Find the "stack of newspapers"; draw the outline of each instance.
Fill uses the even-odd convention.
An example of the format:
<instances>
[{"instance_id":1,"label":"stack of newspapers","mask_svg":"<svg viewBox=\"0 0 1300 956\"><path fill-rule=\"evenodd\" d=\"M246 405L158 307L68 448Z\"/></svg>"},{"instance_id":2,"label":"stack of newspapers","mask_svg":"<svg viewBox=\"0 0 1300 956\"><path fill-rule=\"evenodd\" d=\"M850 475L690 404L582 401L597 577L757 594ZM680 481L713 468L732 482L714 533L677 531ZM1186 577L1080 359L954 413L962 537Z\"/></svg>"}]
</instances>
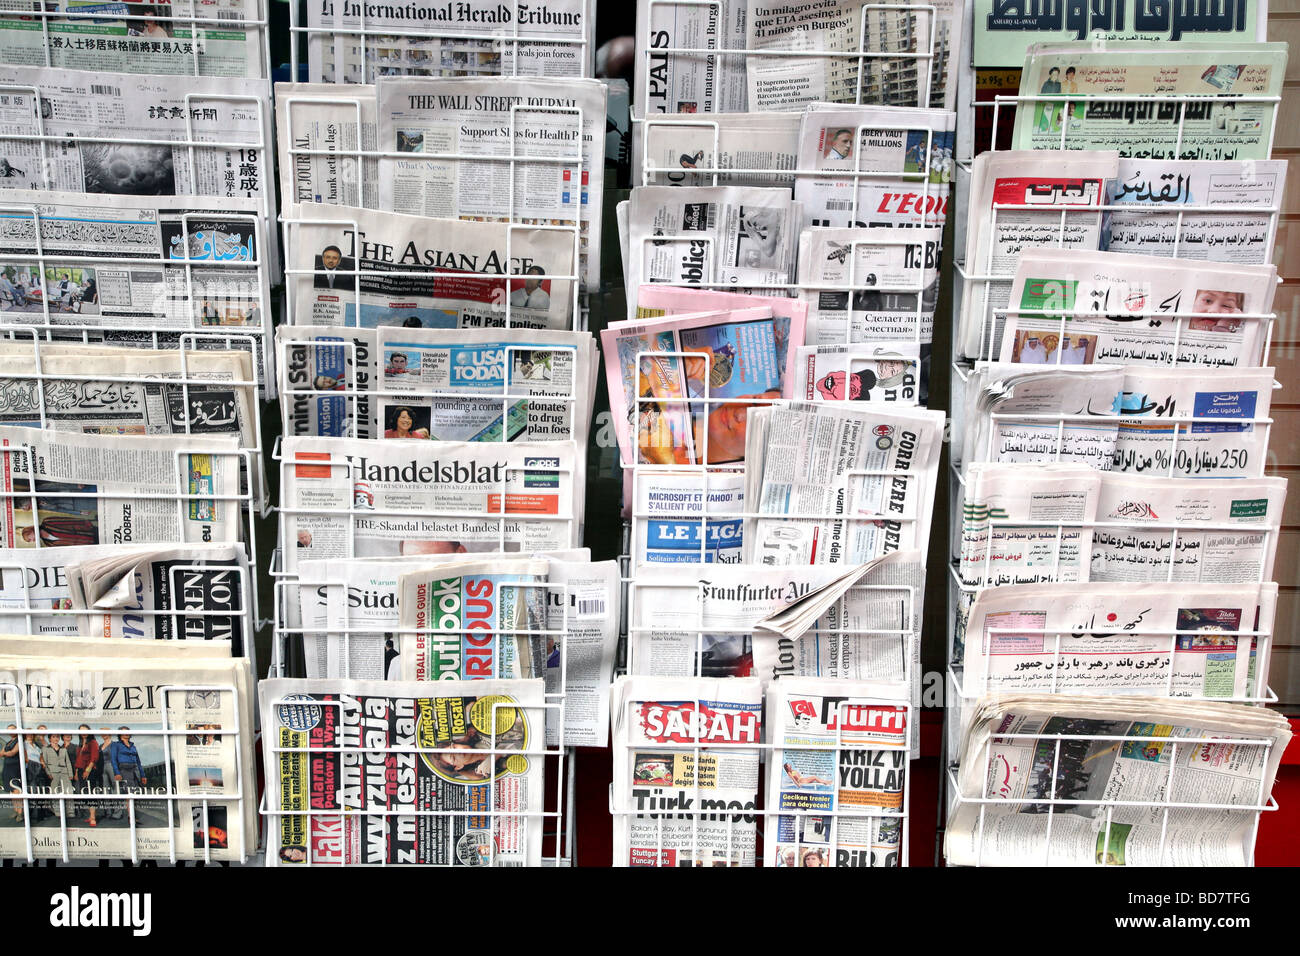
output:
<instances>
[{"instance_id":1,"label":"stack of newspapers","mask_svg":"<svg viewBox=\"0 0 1300 956\"><path fill-rule=\"evenodd\" d=\"M15 806L0 828L0 857L241 860L256 850L252 690L257 581L251 518L266 503L259 402L274 393L267 335L270 285L278 273L265 10L250 1L222 0L202 7L120 5L89 11L64 4L0 13L0 328L0 623L6 650L0 719L7 724L5 767Z\"/></svg>"},{"instance_id":2,"label":"stack of newspapers","mask_svg":"<svg viewBox=\"0 0 1300 956\"><path fill-rule=\"evenodd\" d=\"M1278 590L1273 575L1288 482L1266 475L1275 371L1267 364L1277 277L1273 251L1287 164L1268 155L1287 56L1285 43L1061 43L1030 45L1022 74L1011 150L981 153L971 165L967 224L954 313L954 472L953 599L948 746L954 770L946 852L951 863L985 865L1249 865L1254 837L1289 730L1265 710Z\"/></svg>"},{"instance_id":3,"label":"stack of newspapers","mask_svg":"<svg viewBox=\"0 0 1300 956\"><path fill-rule=\"evenodd\" d=\"M347 864L534 865L559 858L563 808L543 808L544 780L563 780L565 746L606 746L621 597L618 562L594 562L582 543L589 438L599 365L595 340L582 326L582 297L598 288L606 98L603 84L561 71L526 69L524 45L516 69L465 71L383 66L385 56L424 54L432 41L413 33L374 60L368 55L321 79L371 79L374 85L281 84L276 87L286 269L287 321L275 330L281 418L279 593L273 675L260 689L267 790L267 862L272 865ZM325 38L325 64L340 52L335 40ZM313 76L320 37L312 33ZM398 783L374 788L375 776Z\"/></svg>"},{"instance_id":4,"label":"stack of newspapers","mask_svg":"<svg viewBox=\"0 0 1300 956\"><path fill-rule=\"evenodd\" d=\"M899 866L906 861L907 764L918 748L913 712L920 698L919 647L928 545L945 417L925 406L952 162L954 115L945 109L945 69L922 55L958 28L942 5L870 11L858 3L810 13L788 31L783 10L642 5L638 55L641 119L631 198L617 209L629 313L601 332L606 378L624 474L624 509L630 522L627 675L613 694L615 864L641 866L756 865L758 813L768 816L764 865ZM734 35L715 59L688 49L712 14L738 18ZM713 101L686 101L707 62ZM874 55L855 60L822 54L862 49ZM760 761L768 761L766 794L758 796Z\"/></svg>"}]
</instances>

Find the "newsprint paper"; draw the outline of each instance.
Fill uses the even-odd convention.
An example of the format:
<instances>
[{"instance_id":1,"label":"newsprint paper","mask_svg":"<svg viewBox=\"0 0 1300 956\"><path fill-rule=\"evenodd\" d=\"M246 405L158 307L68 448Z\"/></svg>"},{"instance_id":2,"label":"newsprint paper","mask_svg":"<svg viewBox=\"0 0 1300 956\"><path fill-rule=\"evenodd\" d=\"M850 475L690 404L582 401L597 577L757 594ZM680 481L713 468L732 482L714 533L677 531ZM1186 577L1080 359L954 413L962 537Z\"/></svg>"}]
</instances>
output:
<instances>
[{"instance_id":1,"label":"newsprint paper","mask_svg":"<svg viewBox=\"0 0 1300 956\"><path fill-rule=\"evenodd\" d=\"M614 683L611 704L613 755L614 866L754 866L760 747L762 739L762 691L759 681L749 678L710 679L623 677Z\"/></svg>"},{"instance_id":2,"label":"newsprint paper","mask_svg":"<svg viewBox=\"0 0 1300 956\"><path fill-rule=\"evenodd\" d=\"M268 866L426 864L449 866L537 866L541 863L543 780L543 685L541 680L444 681L439 683L277 679L260 682L268 828L266 861Z\"/></svg>"}]
</instances>

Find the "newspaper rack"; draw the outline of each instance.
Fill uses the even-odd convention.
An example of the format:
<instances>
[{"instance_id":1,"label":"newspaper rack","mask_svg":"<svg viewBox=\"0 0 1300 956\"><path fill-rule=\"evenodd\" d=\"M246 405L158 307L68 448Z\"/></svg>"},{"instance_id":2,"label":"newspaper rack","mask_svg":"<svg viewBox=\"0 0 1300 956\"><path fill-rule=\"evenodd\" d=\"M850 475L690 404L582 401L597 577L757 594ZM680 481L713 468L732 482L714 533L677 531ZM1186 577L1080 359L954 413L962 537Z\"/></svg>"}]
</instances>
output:
<instances>
[{"instance_id":1,"label":"newspaper rack","mask_svg":"<svg viewBox=\"0 0 1300 956\"><path fill-rule=\"evenodd\" d=\"M511 105L509 133L511 148L507 155L431 151L413 152L361 148L364 141L360 98L346 95L346 86L339 86L340 93L333 97L288 95L282 99L287 117L285 139L294 144L293 117L294 104L346 106L355 112L354 149L323 149L290 145L281 161L291 165L300 157L336 157L355 163L358 206L375 210L378 197L367 197L365 166L383 160L508 164L509 177L508 204L511 214L507 220L498 220L506 229L506 262L510 262L511 240L516 230L570 233L573 238L573 273L549 276L550 280L569 283L571 306L570 329L586 330L586 295L596 290L586 289L585 258L587 254L599 256L598 248L584 253L581 215L583 190L576 190L571 225L529 224L516 214L516 184L522 167L533 165L575 167L581 179L582 145L579 137L576 155L538 156L517 153L517 132L520 113L575 117L578 130L584 128L583 108ZM338 275L363 277L371 274L400 278L435 278L441 274L461 279L478 279L509 283L511 275L436 268L429 270L367 270L364 259L357 259L358 270L336 270ZM356 221L347 219L306 219L282 215L286 263L293 261L296 226L341 225L359 231ZM316 269L285 269L287 324L302 325L294 316L296 283L316 274ZM526 327L512 321L510 296L505 296L501 324L506 328ZM360 323L360 288L354 292L356 325ZM296 9L296 0L289 7Z\"/></svg>"},{"instance_id":2,"label":"newspaper rack","mask_svg":"<svg viewBox=\"0 0 1300 956\"><path fill-rule=\"evenodd\" d=\"M381 27L367 23L366 4L336 5L333 16L323 14L324 23L318 27L303 24L299 0L289 0L289 41L291 77L301 76L300 38L305 38L309 46L314 38L322 42L322 67L332 64L334 83L354 82L373 83L376 76L393 75L429 75L518 76L520 44L537 44L576 50L574 58L580 65L580 71L573 76L590 77L595 44L593 35L594 2L584 2L581 33L575 36L520 33L520 0L500 5L510 13L508 22L511 26L506 34L463 31ZM477 46L481 52L496 51L499 55L508 50L515 72L471 68L468 58L463 63L439 64L437 72L429 69L430 59L410 57L408 68L384 64L389 58L378 46L382 43L395 41L456 41L465 46ZM351 79L348 58L360 55L362 75L359 81ZM350 15L355 11L358 21L355 27L345 26L338 12L340 8ZM329 57L323 45L327 42L333 42L333 58ZM402 63L401 50L393 49Z\"/></svg>"},{"instance_id":3,"label":"newspaper rack","mask_svg":"<svg viewBox=\"0 0 1300 956\"><path fill-rule=\"evenodd\" d=\"M167 861L177 864L177 832L191 833L176 816L175 805L182 801L196 805L192 807L194 850L203 849L200 862L211 863L215 841L225 842L224 826L215 833L210 818L214 805L233 812L242 829L245 807L243 792L245 774L255 771L244 766L240 746L234 745L235 779L230 794L217 795L172 778L172 742L194 732L187 728L169 726L169 710L161 706L161 728L131 728L131 737L158 738L162 741L165 792L140 795L135 791L118 789L117 793L28 792L27 760L19 760L19 789L10 796L23 804L24 858L29 864L37 861L32 813L42 810L49 812L51 803L57 806L61 863L69 863L72 859L68 851L68 816L89 804L107 816L125 812L131 838L130 863L135 864L141 861L136 833L140 814L160 812L147 805L162 803L164 819L170 819ZM0 681L0 719L14 723L16 740L44 736L30 733L24 716L23 691L16 683ZM236 701L239 693L234 685L164 685L158 689L164 698L171 693L209 693L228 694ZM239 738L252 730L240 726L239 706L234 706L232 726L209 728L219 734ZM250 851L246 846L244 860Z\"/></svg>"},{"instance_id":4,"label":"newspaper rack","mask_svg":"<svg viewBox=\"0 0 1300 956\"><path fill-rule=\"evenodd\" d=\"M121 341L146 343L153 348L180 347L183 370L186 366L185 350L247 348L253 360L254 381L227 384L253 386L262 398L273 399L276 393L269 337L271 325L265 219L240 213L219 214L223 220L248 222L253 230L256 256L242 259L194 258L188 241L180 257L104 256L92 245L73 255L45 250L43 244L40 210L35 206L6 203L0 194L0 218L32 217L34 252L0 252L0 261L18 262L36 269L43 280L40 310L17 312L13 300L4 303L0 316L0 335L15 338L17 332L30 334L39 357L38 341ZM83 322L84 302L72 301L75 312L63 313L62 304L51 306L47 282L60 270L83 268L83 264L98 270L99 266L184 268L184 310L189 312L189 321L179 324L171 317L144 321L133 316L123 323L113 316L97 312L100 321ZM212 299L223 301L232 298L251 300L251 307L241 317L242 324L216 327L198 324L206 319L198 310ZM230 284L197 296L194 268L228 270ZM209 213L186 212L178 215L186 237L191 236L190 220L213 218ZM102 375L86 380L107 380ZM170 312L176 304L168 302Z\"/></svg>"},{"instance_id":5,"label":"newspaper rack","mask_svg":"<svg viewBox=\"0 0 1300 956\"><path fill-rule=\"evenodd\" d=\"M244 12L217 12L215 16L195 15L195 0L183 4L148 7L139 14L130 13L128 8L113 11L108 18L101 9L81 10L44 4L6 11L0 19L39 20L43 40L44 66L73 69L82 68L79 64L54 63L52 50L62 48L134 52L133 44L149 44L159 39L156 35L143 32L145 23L164 24L164 40L177 41L184 58L190 60L193 70L162 71L151 69L138 72L188 73L193 76L218 75L201 71L207 32L250 31L259 39L258 76L270 77L269 34L265 0L254 0L246 3L254 15L246 18ZM76 25L84 21L92 26L106 21L127 23L126 39L87 38L84 47ZM187 13L178 8L188 6L191 12ZM59 22L59 26L52 29L51 21Z\"/></svg>"},{"instance_id":6,"label":"newspaper rack","mask_svg":"<svg viewBox=\"0 0 1300 956\"><path fill-rule=\"evenodd\" d=\"M1072 808L1091 808L1091 814L1104 815L1105 825L1101 832L1094 866L1130 866L1112 844L1112 827L1126 825L1113 821L1117 812L1158 811L1160 815L1159 865L1176 865L1169 840L1172 814L1183 816L1179 811L1215 811L1222 819L1234 814L1250 815L1251 825L1245 856L1246 866L1253 866L1260 814L1279 809L1275 799L1264 791L1264 778L1273 741L1259 738L1210 738L1216 746L1264 749L1265 757L1260 762L1257 796L1252 804L1231 804L1209 801L1201 803L1178 802L1168 798L1173 789L1178 747L1205 744L1203 739L1137 733L1121 736L1090 733L1076 734L1039 733L1004 733L992 735L984 744L984 780L992 780L992 742L996 739L1033 741L1051 748L1050 778L1052 796L962 796L955 767L948 767L946 778L955 803L949 813L950 820L959 804L978 806L979 820L975 834L977 865L983 865L985 849L985 821L990 808L1030 805L1026 812L1046 813L1047 818L1041 866L1057 865L1052 862L1053 819L1058 812L1071 812ZM1169 773L1162 791L1167 797L1162 800L1091 799L1055 796L1063 790L1060 763L1063 743L1081 741L1116 745L1140 742L1161 749L1170 748Z\"/></svg>"},{"instance_id":7,"label":"newspaper rack","mask_svg":"<svg viewBox=\"0 0 1300 956\"><path fill-rule=\"evenodd\" d=\"M899 835L896 853L879 866L909 866L909 810L911 803L912 767L904 773L900 809L841 805L838 785L832 787L827 795L831 809L780 808L764 807L767 790L763 774L781 773L776 764L775 751L787 749L784 744L768 741L756 743L714 743L701 740L696 726L693 741L673 744L611 741L612 746L639 753L690 754L690 766L701 766L701 753L733 751L758 752L761 762L756 789L757 807L712 807L690 810L656 808L645 810L619 805L614 784L609 788L609 811L617 827L629 826L636 819L654 820L657 844L647 860L645 849L631 848L631 852L643 856L639 865L662 867L701 865L699 830L701 820L726 821L725 860L732 861L736 824L746 817L761 818L760 840L775 841L780 818L818 818L825 823L816 829L827 837L823 843L804 842L803 835L805 828L796 823L796 853L802 858L805 847L814 849L822 866L861 866L847 861L847 851L841 848L839 830L844 823L892 819ZM868 750L872 747L844 742L844 721L837 720L834 743L803 741L791 749L834 753L834 766L840 767L840 753L845 750ZM689 849L664 849L664 820L689 821L692 830ZM854 702L893 710L904 715L909 736L916 734L915 710L909 702L864 696ZM696 808L702 807L699 774L692 774L691 787ZM766 854L755 851L756 865L766 865ZM770 714L763 722L765 737L771 734ZM698 696L693 702L697 712L702 706ZM676 855L690 854L680 861Z\"/></svg>"}]
</instances>

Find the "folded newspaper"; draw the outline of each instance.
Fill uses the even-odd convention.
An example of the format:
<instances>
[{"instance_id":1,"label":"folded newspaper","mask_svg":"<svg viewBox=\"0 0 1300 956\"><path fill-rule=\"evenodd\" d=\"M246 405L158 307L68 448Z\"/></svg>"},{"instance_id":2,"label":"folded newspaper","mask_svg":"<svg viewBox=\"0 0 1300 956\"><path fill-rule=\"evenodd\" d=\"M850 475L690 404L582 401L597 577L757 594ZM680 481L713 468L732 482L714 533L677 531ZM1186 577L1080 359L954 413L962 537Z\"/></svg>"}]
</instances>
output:
<instances>
[{"instance_id":1,"label":"folded newspaper","mask_svg":"<svg viewBox=\"0 0 1300 956\"><path fill-rule=\"evenodd\" d=\"M572 442L467 443L397 439L382 442L288 436L282 441L281 496L285 572L296 575L299 559L367 557L478 552L502 550L528 553L576 547L581 535L583 488L575 481L577 448Z\"/></svg>"},{"instance_id":2,"label":"folded newspaper","mask_svg":"<svg viewBox=\"0 0 1300 956\"><path fill-rule=\"evenodd\" d=\"M757 813L763 696L759 681L742 677L726 679L622 677L613 683L611 709L613 752L612 804L615 866L754 866L756 857Z\"/></svg>"},{"instance_id":3,"label":"folded newspaper","mask_svg":"<svg viewBox=\"0 0 1300 956\"><path fill-rule=\"evenodd\" d=\"M1265 709L1202 701L1023 694L982 700L961 745L960 801L946 831L945 854L950 865L1045 866L1250 866L1260 810L1264 809L1291 732L1285 717Z\"/></svg>"},{"instance_id":4,"label":"folded newspaper","mask_svg":"<svg viewBox=\"0 0 1300 956\"><path fill-rule=\"evenodd\" d=\"M687 114L656 115L648 117L642 127L641 139L644 152L636 155L635 185L711 186L716 185L792 187L796 178L801 112L762 112L758 113L718 113L703 117Z\"/></svg>"},{"instance_id":5,"label":"folded newspaper","mask_svg":"<svg viewBox=\"0 0 1300 956\"><path fill-rule=\"evenodd\" d=\"M252 674L248 660L230 657L228 644L202 643L207 654L122 655L116 646L110 656L96 657L84 642L26 636L18 649L28 657L7 650L17 639L5 641L7 653L0 657L0 682L27 688L20 700L9 690L0 695L0 718L8 727L4 748L27 752L10 782L16 809L0 825L0 856L15 859L109 858L241 861L255 850L258 829L253 741ZM81 769L83 756L89 761L89 773Z\"/></svg>"},{"instance_id":6,"label":"folded newspaper","mask_svg":"<svg viewBox=\"0 0 1300 956\"><path fill-rule=\"evenodd\" d=\"M430 864L448 866L538 866L541 861L543 819L543 686L541 680L446 681L437 683L273 679L260 682L261 720L268 814L267 866Z\"/></svg>"},{"instance_id":7,"label":"folded newspaper","mask_svg":"<svg viewBox=\"0 0 1300 956\"><path fill-rule=\"evenodd\" d=\"M909 713L905 686L880 682L785 677L767 685L768 736L774 748L767 774L765 866L900 867L907 851L903 836L907 792Z\"/></svg>"},{"instance_id":8,"label":"folded newspaper","mask_svg":"<svg viewBox=\"0 0 1300 956\"><path fill-rule=\"evenodd\" d=\"M234 436L103 436L0 425L0 454L5 460L0 476L0 543L7 548L49 548L75 545L203 542L232 543L241 540L242 524L239 478L242 457Z\"/></svg>"}]
</instances>

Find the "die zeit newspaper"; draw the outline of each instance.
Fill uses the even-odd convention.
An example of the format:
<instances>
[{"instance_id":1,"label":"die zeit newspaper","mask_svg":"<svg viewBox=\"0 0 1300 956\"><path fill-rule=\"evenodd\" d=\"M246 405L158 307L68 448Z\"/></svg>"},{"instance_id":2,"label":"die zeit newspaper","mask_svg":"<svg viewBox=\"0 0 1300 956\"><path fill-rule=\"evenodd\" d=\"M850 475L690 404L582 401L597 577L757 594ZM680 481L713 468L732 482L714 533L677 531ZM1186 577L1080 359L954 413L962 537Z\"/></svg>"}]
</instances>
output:
<instances>
[{"instance_id":1,"label":"die zeit newspaper","mask_svg":"<svg viewBox=\"0 0 1300 956\"><path fill-rule=\"evenodd\" d=\"M767 699L771 737L776 749L768 772L766 866L892 867L901 865L902 829L908 756L908 725L907 688L902 684L842 680L782 678L769 684Z\"/></svg>"},{"instance_id":2,"label":"die zeit newspaper","mask_svg":"<svg viewBox=\"0 0 1300 956\"><path fill-rule=\"evenodd\" d=\"M277 679L260 682L269 817L267 865L336 864L430 864L448 866L534 866L540 864L542 833L544 691L543 680L444 681L436 683Z\"/></svg>"},{"instance_id":3,"label":"die zeit newspaper","mask_svg":"<svg viewBox=\"0 0 1300 956\"><path fill-rule=\"evenodd\" d=\"M614 746L614 865L619 866L754 866L755 856L757 793L762 722L761 682L752 678L630 678L622 678L614 684L612 710Z\"/></svg>"}]
</instances>

